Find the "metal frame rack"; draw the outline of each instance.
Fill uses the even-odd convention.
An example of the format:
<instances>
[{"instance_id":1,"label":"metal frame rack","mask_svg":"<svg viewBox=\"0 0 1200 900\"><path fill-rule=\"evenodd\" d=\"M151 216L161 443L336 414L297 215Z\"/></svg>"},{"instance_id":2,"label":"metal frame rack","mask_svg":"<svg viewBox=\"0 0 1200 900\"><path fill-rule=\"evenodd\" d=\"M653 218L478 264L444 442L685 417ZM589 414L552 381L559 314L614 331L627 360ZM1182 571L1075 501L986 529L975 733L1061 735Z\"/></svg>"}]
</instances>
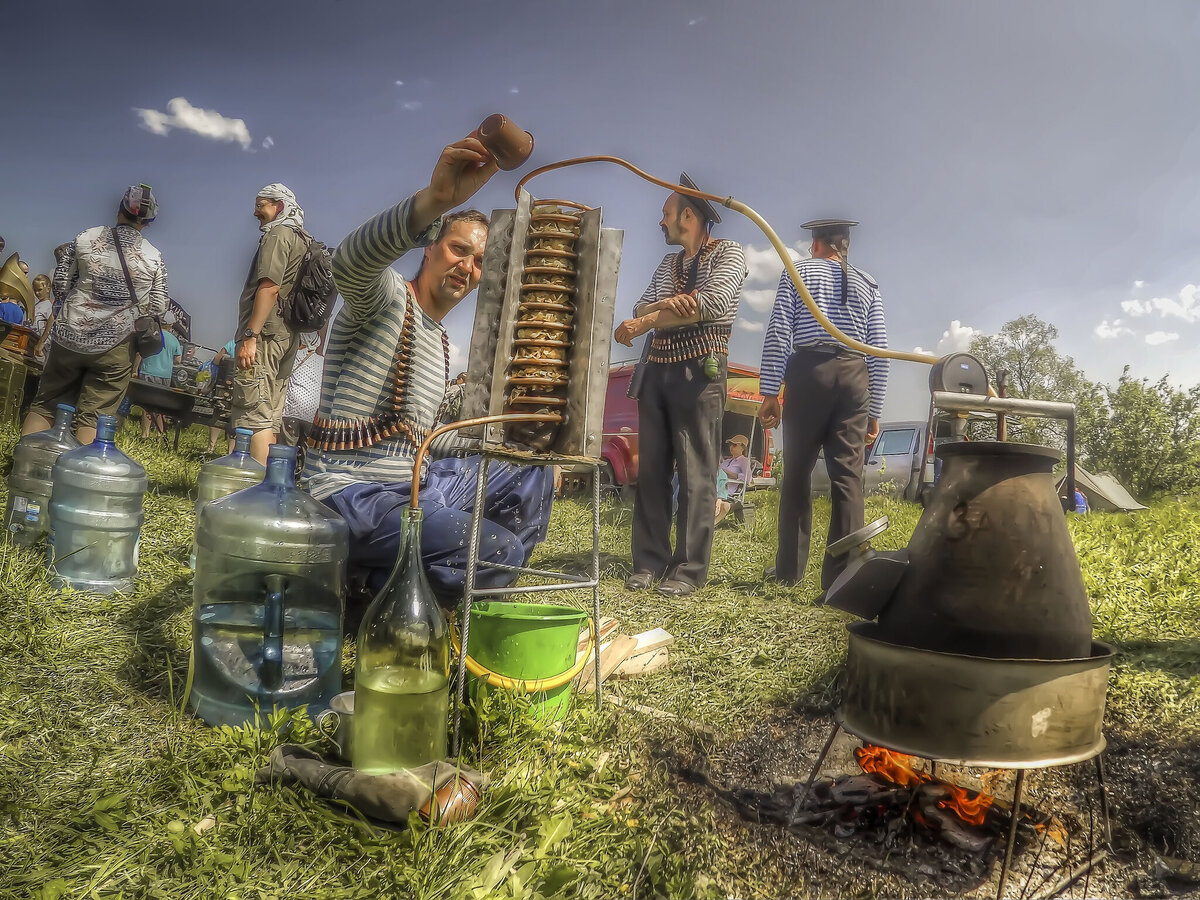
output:
<instances>
[{"instance_id":1,"label":"metal frame rack","mask_svg":"<svg viewBox=\"0 0 1200 900\"><path fill-rule=\"evenodd\" d=\"M466 663L472 604L477 597L570 590L591 590L592 633L594 648L596 704L599 711L601 703L600 642L598 638L600 615L599 581L600 575L600 489L599 468L601 463L598 459L528 453L497 447L484 447L476 485L469 543L469 555L462 606L461 644L457 664L457 686L454 699L453 736L450 751L452 756L457 755L460 743L461 719L465 693ZM491 460L512 461L527 464L566 464L590 467L592 475L592 539L590 572L587 576L481 561L478 554L484 519L482 513L490 464ZM542 583L489 588L475 586L480 568L496 569L549 580Z\"/></svg>"}]
</instances>

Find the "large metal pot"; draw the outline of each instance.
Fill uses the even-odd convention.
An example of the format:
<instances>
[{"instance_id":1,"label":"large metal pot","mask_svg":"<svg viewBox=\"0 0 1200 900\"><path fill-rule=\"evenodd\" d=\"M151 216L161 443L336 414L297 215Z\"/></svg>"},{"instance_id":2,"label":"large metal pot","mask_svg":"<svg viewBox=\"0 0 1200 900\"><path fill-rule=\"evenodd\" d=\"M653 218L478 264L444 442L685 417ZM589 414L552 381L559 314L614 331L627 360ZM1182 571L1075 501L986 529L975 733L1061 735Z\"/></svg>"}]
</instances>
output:
<instances>
[{"instance_id":1,"label":"large metal pot","mask_svg":"<svg viewBox=\"0 0 1200 900\"><path fill-rule=\"evenodd\" d=\"M924 649L1008 659L1074 659L1087 657L1091 646L1092 620L1080 568L1053 481L1053 467L1060 454L1052 448L1008 442L965 442L943 445L938 452L944 463L940 479L908 545L909 565L892 599L879 615L880 632L888 641Z\"/></svg>"},{"instance_id":2,"label":"large metal pot","mask_svg":"<svg viewBox=\"0 0 1200 900\"><path fill-rule=\"evenodd\" d=\"M1102 725L1108 676L1114 649L1095 641L1084 658L1057 660L986 658L903 647L883 640L876 623L860 622L849 625L849 644L844 693L837 717L845 729L873 744L920 757L979 767L1026 768L1059 765L1086 760L1104 749Z\"/></svg>"}]
</instances>

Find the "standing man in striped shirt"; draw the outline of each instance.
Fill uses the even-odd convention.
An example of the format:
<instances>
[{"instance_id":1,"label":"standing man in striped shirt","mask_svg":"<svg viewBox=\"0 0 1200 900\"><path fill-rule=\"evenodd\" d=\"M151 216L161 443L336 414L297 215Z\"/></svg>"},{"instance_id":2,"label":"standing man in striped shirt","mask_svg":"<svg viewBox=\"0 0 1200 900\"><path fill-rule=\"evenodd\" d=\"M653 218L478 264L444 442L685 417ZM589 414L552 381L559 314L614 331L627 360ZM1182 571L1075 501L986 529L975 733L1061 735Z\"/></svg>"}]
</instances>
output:
<instances>
[{"instance_id":1,"label":"standing man in striped shirt","mask_svg":"<svg viewBox=\"0 0 1200 900\"><path fill-rule=\"evenodd\" d=\"M763 348L760 383L765 400L758 415L766 428L776 427L782 418L778 396L781 384L787 384L782 419L785 426L784 472L779 511L779 540L774 577L791 585L802 579L807 565L811 532L811 472L823 447L831 484L832 510L827 545L864 526L862 474L865 446L877 438L887 381L888 360L877 357L866 357L840 343L816 321L785 270L781 278ZM886 330L880 291L872 276L847 263L851 227L859 223L840 219L819 219L802 225L812 232L812 257L797 264L798 272L818 307L840 330L861 343L886 349ZM825 553L820 584L826 590L845 566L847 556L833 557Z\"/></svg>"},{"instance_id":2,"label":"standing man in striped shirt","mask_svg":"<svg viewBox=\"0 0 1200 900\"><path fill-rule=\"evenodd\" d=\"M713 535L722 419L726 397L729 340L747 270L743 249L735 241L713 239L710 228L721 220L711 203L674 192L666 199L660 224L667 244L684 248L665 257L630 318L617 327L614 339L629 347L635 337L649 332L637 396L639 411L639 455L632 537L633 573L624 582L628 590L648 590L659 578L658 592L668 596L687 596L706 582ZM679 483L675 551L671 549L672 479L677 472ZM680 183L696 191L696 184L683 172Z\"/></svg>"},{"instance_id":3,"label":"standing man in striped shirt","mask_svg":"<svg viewBox=\"0 0 1200 900\"><path fill-rule=\"evenodd\" d=\"M449 381L449 340L442 319L478 286L489 220L475 209L446 214L473 196L497 170L497 164L476 138L465 138L444 148L427 187L368 221L342 240L333 257L333 273L344 304L332 323L323 370L321 394L304 467L310 493L343 516L350 529L352 600L380 590L398 555L404 506L409 502L416 449L437 423ZM431 586L445 604L461 595L469 551L468 539L479 457L451 457L465 447L451 432L433 441L432 456L441 456L423 469L419 503L424 513L421 552ZM479 560L517 566L526 564L535 544L545 538L554 482L549 468L495 463L489 469ZM425 247L420 267L410 282L390 265L416 247ZM514 580L511 573L489 568L479 570L481 587L501 586Z\"/></svg>"}]
</instances>

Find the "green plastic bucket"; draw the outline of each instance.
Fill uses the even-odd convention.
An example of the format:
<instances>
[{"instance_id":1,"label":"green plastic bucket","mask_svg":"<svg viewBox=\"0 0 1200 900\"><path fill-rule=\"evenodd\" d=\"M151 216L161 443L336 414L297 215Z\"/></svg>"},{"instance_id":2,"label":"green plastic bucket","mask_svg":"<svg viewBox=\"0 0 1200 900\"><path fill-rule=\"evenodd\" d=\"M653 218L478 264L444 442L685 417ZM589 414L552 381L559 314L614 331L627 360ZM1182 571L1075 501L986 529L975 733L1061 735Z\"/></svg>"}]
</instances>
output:
<instances>
[{"instance_id":1,"label":"green plastic bucket","mask_svg":"<svg viewBox=\"0 0 1200 900\"><path fill-rule=\"evenodd\" d=\"M480 665L498 674L515 679L532 680L552 677L566 672L575 664L581 627L588 619L582 610L554 605L496 601L487 601L472 604L467 653ZM557 719L565 713L572 685L568 682L560 687L530 694L538 718Z\"/></svg>"}]
</instances>

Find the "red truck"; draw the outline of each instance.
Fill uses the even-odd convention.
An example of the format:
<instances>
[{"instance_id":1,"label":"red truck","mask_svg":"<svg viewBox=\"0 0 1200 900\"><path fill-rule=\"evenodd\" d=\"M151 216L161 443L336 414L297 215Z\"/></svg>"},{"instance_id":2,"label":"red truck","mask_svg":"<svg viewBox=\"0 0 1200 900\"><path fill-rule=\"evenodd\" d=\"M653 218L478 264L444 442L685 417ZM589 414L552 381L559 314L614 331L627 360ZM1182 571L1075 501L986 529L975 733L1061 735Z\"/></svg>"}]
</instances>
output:
<instances>
[{"instance_id":1,"label":"red truck","mask_svg":"<svg viewBox=\"0 0 1200 900\"><path fill-rule=\"evenodd\" d=\"M636 364L632 362L615 363L610 367L604 414L602 456L606 464L601 473L602 480L611 486L622 487L636 482L638 465L638 409L636 401L627 398L627 390ZM737 434L747 435L750 440L749 455L751 459L754 477L751 487L775 484L771 472L774 452L771 431L759 425L757 414L764 398L759 394L759 370L752 367L730 362L728 368L727 397L721 430L723 441Z\"/></svg>"}]
</instances>

